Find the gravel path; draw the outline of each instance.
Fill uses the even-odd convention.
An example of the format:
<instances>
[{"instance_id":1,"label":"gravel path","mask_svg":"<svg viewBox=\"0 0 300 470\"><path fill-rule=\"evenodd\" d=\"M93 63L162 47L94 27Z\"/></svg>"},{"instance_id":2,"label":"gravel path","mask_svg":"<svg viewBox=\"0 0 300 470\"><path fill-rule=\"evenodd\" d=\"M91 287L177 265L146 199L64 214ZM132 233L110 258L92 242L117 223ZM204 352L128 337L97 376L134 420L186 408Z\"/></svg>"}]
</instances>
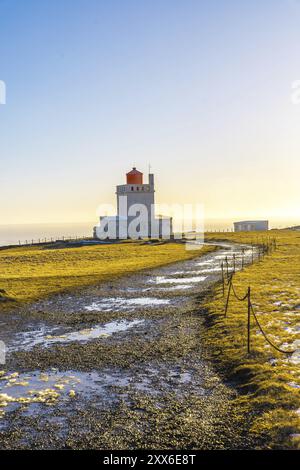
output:
<instances>
[{"instance_id":1,"label":"gravel path","mask_svg":"<svg viewBox=\"0 0 300 470\"><path fill-rule=\"evenodd\" d=\"M0 379L0 448L97 448L101 449L166 448L232 449L254 447L247 437L247 427L235 404L236 390L229 384L225 384L202 353L201 336L204 326L201 311L201 298L221 277L220 262L235 252L239 266L242 247L222 244L218 251L190 260L120 278L114 281L76 291L72 294L60 294L0 317L1 338L7 345L7 361ZM246 248L245 259L249 261L252 255L251 249Z\"/></svg>"}]
</instances>

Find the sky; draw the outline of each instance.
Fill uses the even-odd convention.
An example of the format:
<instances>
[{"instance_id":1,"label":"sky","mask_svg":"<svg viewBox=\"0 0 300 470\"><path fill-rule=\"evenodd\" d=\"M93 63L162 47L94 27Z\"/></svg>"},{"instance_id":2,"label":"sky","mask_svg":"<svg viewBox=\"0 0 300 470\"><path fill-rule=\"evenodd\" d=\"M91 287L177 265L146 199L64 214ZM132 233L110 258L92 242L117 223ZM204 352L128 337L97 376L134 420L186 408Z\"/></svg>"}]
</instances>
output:
<instances>
[{"instance_id":1,"label":"sky","mask_svg":"<svg viewBox=\"0 0 300 470\"><path fill-rule=\"evenodd\" d=\"M149 162L156 179L156 201L165 204L186 203L203 204L206 218L233 219L263 218L300 224L300 103L292 99L292 86L300 77L300 0L288 0L70 0L0 0L0 78L6 85L6 105L0 105L0 224L81 222L96 221L100 203L115 203L115 185L125 183L125 174L134 165L147 175Z\"/></svg>"}]
</instances>

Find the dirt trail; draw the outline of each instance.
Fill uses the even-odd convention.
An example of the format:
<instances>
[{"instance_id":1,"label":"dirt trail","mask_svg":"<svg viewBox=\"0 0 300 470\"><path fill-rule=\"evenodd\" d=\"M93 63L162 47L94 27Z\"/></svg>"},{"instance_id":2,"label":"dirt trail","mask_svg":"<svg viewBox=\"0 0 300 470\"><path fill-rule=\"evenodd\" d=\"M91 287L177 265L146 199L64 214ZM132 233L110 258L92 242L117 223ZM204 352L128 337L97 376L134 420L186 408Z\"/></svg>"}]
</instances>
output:
<instances>
[{"instance_id":1,"label":"dirt trail","mask_svg":"<svg viewBox=\"0 0 300 470\"><path fill-rule=\"evenodd\" d=\"M221 278L221 260L235 252L238 266L242 248L238 246L222 245L220 250L195 259L132 275L93 287L78 290L72 294L61 294L33 304L8 317L0 318L1 338L7 344L7 363L0 381L2 400L0 424L0 448L172 448L231 449L252 447L253 443L248 440L246 424L234 405L235 391L229 384L225 385L202 354L201 333L204 327L201 315L201 296ZM245 249L245 259L250 261L252 254L251 249Z\"/></svg>"}]
</instances>

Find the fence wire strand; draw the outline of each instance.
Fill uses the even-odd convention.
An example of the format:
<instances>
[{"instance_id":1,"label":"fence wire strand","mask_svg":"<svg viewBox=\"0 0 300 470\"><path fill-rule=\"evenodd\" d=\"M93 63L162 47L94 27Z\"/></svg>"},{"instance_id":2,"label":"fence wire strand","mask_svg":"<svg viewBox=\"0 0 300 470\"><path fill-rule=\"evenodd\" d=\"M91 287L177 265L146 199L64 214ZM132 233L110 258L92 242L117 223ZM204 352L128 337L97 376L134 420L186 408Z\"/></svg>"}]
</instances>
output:
<instances>
[{"instance_id":1,"label":"fence wire strand","mask_svg":"<svg viewBox=\"0 0 300 470\"><path fill-rule=\"evenodd\" d=\"M236 291L232 282L232 290L234 295L238 301L242 301L246 300L248 296L248 291L243 297L239 297L236 293Z\"/></svg>"},{"instance_id":2,"label":"fence wire strand","mask_svg":"<svg viewBox=\"0 0 300 470\"><path fill-rule=\"evenodd\" d=\"M255 313L252 303L250 301L250 308L259 329L262 334L267 342L276 350L281 353L291 355L297 351L295 350L291 351L287 351L280 348L273 343L267 336L260 324Z\"/></svg>"}]
</instances>

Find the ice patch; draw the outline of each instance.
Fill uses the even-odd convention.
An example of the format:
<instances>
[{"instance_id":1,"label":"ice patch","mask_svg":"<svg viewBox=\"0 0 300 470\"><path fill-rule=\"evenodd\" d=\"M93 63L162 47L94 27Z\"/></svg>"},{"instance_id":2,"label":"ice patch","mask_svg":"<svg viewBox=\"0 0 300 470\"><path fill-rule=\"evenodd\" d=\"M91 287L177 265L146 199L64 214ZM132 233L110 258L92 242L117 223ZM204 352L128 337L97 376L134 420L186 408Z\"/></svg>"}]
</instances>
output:
<instances>
[{"instance_id":1,"label":"ice patch","mask_svg":"<svg viewBox=\"0 0 300 470\"><path fill-rule=\"evenodd\" d=\"M288 345L286 343L282 346L289 346L289 349L295 349L295 352L289 357L288 361L293 364L295 365L300 364L300 340L295 340L292 344Z\"/></svg>"},{"instance_id":2,"label":"ice patch","mask_svg":"<svg viewBox=\"0 0 300 470\"><path fill-rule=\"evenodd\" d=\"M130 321L124 320L113 321L101 326L101 325L76 331L67 331L60 335L51 335L58 328L44 329L44 332L49 334L47 334L36 336L35 331L23 332L18 334L18 338L14 345L9 347L8 351L24 350L27 351L38 345L48 347L53 344L75 342L86 342L98 338L111 336L115 333L122 332L132 328L144 322L144 320L134 320Z\"/></svg>"},{"instance_id":3,"label":"ice patch","mask_svg":"<svg viewBox=\"0 0 300 470\"><path fill-rule=\"evenodd\" d=\"M50 338L48 339L49 343L56 342L70 342L75 341L84 342L101 337L111 336L112 334L125 331L144 322L144 320L134 320L132 321L122 320L108 323L103 326L97 326L65 334L61 336Z\"/></svg>"},{"instance_id":4,"label":"ice patch","mask_svg":"<svg viewBox=\"0 0 300 470\"><path fill-rule=\"evenodd\" d=\"M93 302L90 306L87 306L84 308L88 311L101 311L105 312L123 310L132 310L134 307L143 306L153 307L161 305L166 305L170 303L170 299L163 299L148 297L142 297L138 298L110 298L101 300L97 302Z\"/></svg>"},{"instance_id":5,"label":"ice patch","mask_svg":"<svg viewBox=\"0 0 300 470\"><path fill-rule=\"evenodd\" d=\"M288 383L287 384L287 385L293 388L295 388L299 389L300 387L300 385L295 382L290 382Z\"/></svg>"},{"instance_id":6,"label":"ice patch","mask_svg":"<svg viewBox=\"0 0 300 470\"><path fill-rule=\"evenodd\" d=\"M148 281L151 282L158 284L178 284L195 283L202 282L208 277L204 276L198 276L183 278L167 278L164 276L156 276L155 280L154 278Z\"/></svg>"},{"instance_id":7,"label":"ice patch","mask_svg":"<svg viewBox=\"0 0 300 470\"><path fill-rule=\"evenodd\" d=\"M160 291L168 291L183 290L190 289L194 286L190 285L184 284L181 285L182 284L174 286L166 287L158 287L157 289Z\"/></svg>"},{"instance_id":8,"label":"ice patch","mask_svg":"<svg viewBox=\"0 0 300 470\"><path fill-rule=\"evenodd\" d=\"M197 262L196 265L199 266L208 266L214 264L214 260L206 260L208 261Z\"/></svg>"},{"instance_id":9,"label":"ice patch","mask_svg":"<svg viewBox=\"0 0 300 470\"><path fill-rule=\"evenodd\" d=\"M208 268L200 271L202 272L200 273L207 274L215 272L221 272L222 270L221 268L215 267L211 267L213 268Z\"/></svg>"},{"instance_id":10,"label":"ice patch","mask_svg":"<svg viewBox=\"0 0 300 470\"><path fill-rule=\"evenodd\" d=\"M73 399L77 397L77 394L88 397L95 392L104 392L106 386L127 386L129 383L129 377L114 374L91 372L80 372L74 371L60 372L56 369L52 369L45 372L33 371L26 373L8 373L0 378L0 409L10 411L21 405L25 405L29 407L29 415L32 407L38 404L54 405L59 400Z\"/></svg>"}]
</instances>

